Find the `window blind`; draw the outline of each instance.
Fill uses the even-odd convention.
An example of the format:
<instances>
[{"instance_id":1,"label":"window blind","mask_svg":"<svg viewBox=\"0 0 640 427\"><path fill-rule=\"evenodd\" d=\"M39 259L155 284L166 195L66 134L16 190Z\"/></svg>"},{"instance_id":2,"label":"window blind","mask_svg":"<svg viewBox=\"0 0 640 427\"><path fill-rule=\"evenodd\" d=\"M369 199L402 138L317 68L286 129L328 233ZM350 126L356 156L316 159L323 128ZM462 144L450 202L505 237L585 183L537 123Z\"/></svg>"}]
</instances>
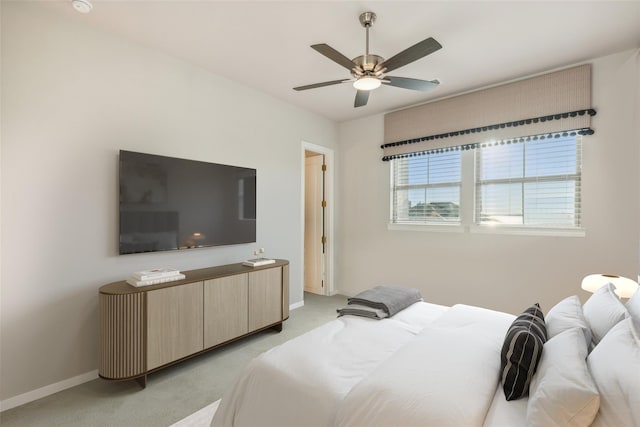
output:
<instances>
[{"instance_id":1,"label":"window blind","mask_svg":"<svg viewBox=\"0 0 640 427\"><path fill-rule=\"evenodd\" d=\"M390 160L414 153L422 153L450 147L468 146L494 139L498 140L572 130L584 135L591 134L591 116L596 113L591 107L591 64L586 64L566 69L410 108L386 114L384 120L383 160Z\"/></svg>"},{"instance_id":2,"label":"window blind","mask_svg":"<svg viewBox=\"0 0 640 427\"><path fill-rule=\"evenodd\" d=\"M426 223L460 223L459 209L460 203L461 173L461 151L452 151L397 159L392 162L392 195L391 223L399 224Z\"/></svg>"},{"instance_id":3,"label":"window blind","mask_svg":"<svg viewBox=\"0 0 640 427\"><path fill-rule=\"evenodd\" d=\"M476 187L475 222L482 225L520 225L536 227L575 228L579 227L581 222L581 136L564 135L557 138L529 138L523 142L499 143L482 144L476 151Z\"/></svg>"}]
</instances>

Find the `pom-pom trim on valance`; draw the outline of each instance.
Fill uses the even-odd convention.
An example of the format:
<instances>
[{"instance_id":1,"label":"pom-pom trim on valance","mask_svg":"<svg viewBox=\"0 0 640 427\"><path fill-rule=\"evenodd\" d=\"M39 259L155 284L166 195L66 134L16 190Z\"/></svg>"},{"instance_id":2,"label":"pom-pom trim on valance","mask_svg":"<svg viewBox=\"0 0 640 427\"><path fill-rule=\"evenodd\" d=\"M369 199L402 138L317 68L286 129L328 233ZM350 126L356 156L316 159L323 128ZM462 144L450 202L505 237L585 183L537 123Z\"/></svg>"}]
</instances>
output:
<instances>
[{"instance_id":1,"label":"pom-pom trim on valance","mask_svg":"<svg viewBox=\"0 0 640 427\"><path fill-rule=\"evenodd\" d=\"M534 141L550 139L558 139L562 137L581 135L591 135L595 133L592 128L585 128L567 131L550 133L505 139L493 141L481 142L450 147L439 148L430 150L426 150L409 153L385 156L381 160L388 161L396 159L414 157L454 151L463 151L470 150L482 147L483 148L499 145L522 143L529 141ZM596 111L590 110L584 110L585 112L592 111L594 113L589 115L594 115Z\"/></svg>"}]
</instances>

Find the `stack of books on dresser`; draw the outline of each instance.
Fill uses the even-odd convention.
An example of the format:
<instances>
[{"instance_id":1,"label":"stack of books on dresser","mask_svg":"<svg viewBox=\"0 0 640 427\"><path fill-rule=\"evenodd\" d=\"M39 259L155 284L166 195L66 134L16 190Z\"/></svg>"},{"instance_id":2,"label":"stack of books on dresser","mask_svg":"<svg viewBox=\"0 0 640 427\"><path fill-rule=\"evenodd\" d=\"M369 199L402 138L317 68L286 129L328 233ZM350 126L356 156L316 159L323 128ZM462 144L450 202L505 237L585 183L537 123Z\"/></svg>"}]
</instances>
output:
<instances>
[{"instance_id":1,"label":"stack of books on dresser","mask_svg":"<svg viewBox=\"0 0 640 427\"><path fill-rule=\"evenodd\" d=\"M185 275L179 272L179 270L167 268L156 268L158 269L146 270L133 273L126 281L132 286L139 287L153 285L185 279Z\"/></svg>"},{"instance_id":2,"label":"stack of books on dresser","mask_svg":"<svg viewBox=\"0 0 640 427\"><path fill-rule=\"evenodd\" d=\"M247 266L256 267L275 263L275 259L261 258L256 258L254 259L250 259L243 262L243 265Z\"/></svg>"}]
</instances>

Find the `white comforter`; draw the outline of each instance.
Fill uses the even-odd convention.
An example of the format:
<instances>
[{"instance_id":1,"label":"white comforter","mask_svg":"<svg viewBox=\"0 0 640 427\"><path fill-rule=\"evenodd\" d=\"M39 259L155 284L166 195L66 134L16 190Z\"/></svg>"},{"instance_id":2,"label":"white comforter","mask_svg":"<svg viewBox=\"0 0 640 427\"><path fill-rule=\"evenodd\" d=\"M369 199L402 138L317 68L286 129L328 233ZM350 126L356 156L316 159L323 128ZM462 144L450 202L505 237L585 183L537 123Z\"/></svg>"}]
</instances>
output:
<instances>
[{"instance_id":1,"label":"white comforter","mask_svg":"<svg viewBox=\"0 0 640 427\"><path fill-rule=\"evenodd\" d=\"M514 317L503 313L461 305L447 307L421 302L409 307L392 318L381 321L351 316L341 317L269 351L254 360L224 397L212 422L212 426L357 426L424 425L431 426L483 426L498 385L500 350L507 329Z\"/></svg>"},{"instance_id":2,"label":"white comforter","mask_svg":"<svg viewBox=\"0 0 640 427\"><path fill-rule=\"evenodd\" d=\"M514 317L506 314L469 306L456 305L428 326L410 342L402 347L352 389L340 405L336 424L340 426L482 426L494 396L499 377L500 361L500 352L506 332Z\"/></svg>"}]
</instances>

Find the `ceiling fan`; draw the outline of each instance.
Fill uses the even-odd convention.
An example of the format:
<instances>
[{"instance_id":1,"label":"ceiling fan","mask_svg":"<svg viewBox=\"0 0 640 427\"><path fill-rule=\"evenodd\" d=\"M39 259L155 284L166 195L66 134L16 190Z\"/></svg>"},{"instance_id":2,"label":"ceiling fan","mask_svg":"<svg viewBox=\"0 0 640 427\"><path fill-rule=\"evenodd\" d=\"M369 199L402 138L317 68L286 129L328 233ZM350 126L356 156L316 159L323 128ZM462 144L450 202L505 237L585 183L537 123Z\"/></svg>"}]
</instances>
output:
<instances>
[{"instance_id":1,"label":"ceiling fan","mask_svg":"<svg viewBox=\"0 0 640 427\"><path fill-rule=\"evenodd\" d=\"M429 91L439 86L439 80L422 80L410 78L388 76L384 73L392 71L426 56L442 48L436 40L430 37L406 49L387 60L377 55L369 54L369 30L376 18L376 14L372 12L365 12L360 15L359 20L361 24L366 30L366 53L351 60L327 44L320 44L312 45L311 48L349 70L355 80L349 79L335 80L296 87L292 89L299 91L349 82L352 82L357 91L353 107L360 107L366 105L368 100L370 91L377 88L382 84L418 91Z\"/></svg>"}]
</instances>

